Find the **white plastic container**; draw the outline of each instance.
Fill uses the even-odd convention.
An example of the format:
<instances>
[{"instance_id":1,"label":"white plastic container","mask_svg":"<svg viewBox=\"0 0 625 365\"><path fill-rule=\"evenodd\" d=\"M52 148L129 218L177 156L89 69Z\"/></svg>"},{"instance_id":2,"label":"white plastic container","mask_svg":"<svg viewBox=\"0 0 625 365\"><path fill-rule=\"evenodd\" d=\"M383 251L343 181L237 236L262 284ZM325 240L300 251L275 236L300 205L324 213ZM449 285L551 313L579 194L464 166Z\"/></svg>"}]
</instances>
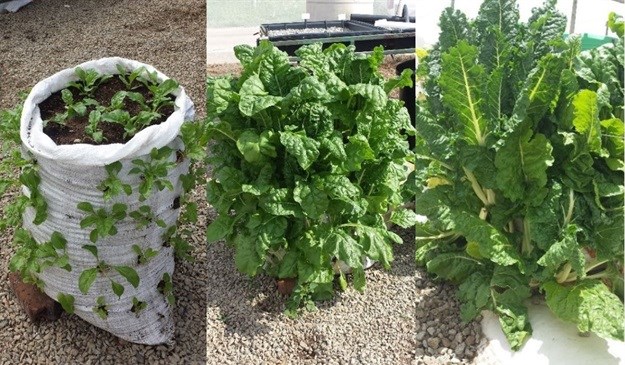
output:
<instances>
[{"instance_id":1,"label":"white plastic container","mask_svg":"<svg viewBox=\"0 0 625 365\"><path fill-rule=\"evenodd\" d=\"M310 15L310 21L337 20L339 19L339 14L344 14L347 20L349 19L351 14L373 14L373 8L374 0L306 0L306 10Z\"/></svg>"}]
</instances>

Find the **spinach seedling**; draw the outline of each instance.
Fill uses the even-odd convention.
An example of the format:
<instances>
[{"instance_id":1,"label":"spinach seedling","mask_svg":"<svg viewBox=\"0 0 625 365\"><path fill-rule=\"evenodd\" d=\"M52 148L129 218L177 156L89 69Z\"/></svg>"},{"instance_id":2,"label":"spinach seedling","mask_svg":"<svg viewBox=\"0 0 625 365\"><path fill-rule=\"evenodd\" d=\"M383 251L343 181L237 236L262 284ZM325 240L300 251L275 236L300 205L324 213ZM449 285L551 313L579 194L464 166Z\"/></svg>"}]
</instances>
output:
<instances>
[{"instance_id":1,"label":"spinach seedling","mask_svg":"<svg viewBox=\"0 0 625 365\"><path fill-rule=\"evenodd\" d=\"M41 179L36 168L32 165L28 165L22 172L18 180L29 189L29 194L28 203L35 209L36 213L33 223L38 225L44 222L47 218L47 203L39 190L39 186L41 182Z\"/></svg>"},{"instance_id":2,"label":"spinach seedling","mask_svg":"<svg viewBox=\"0 0 625 365\"><path fill-rule=\"evenodd\" d=\"M152 98L151 103L153 112L158 112L162 107L174 105L172 98L173 94L172 94L177 88L178 90L179 84L175 80L171 79L167 79L161 83L154 85L148 85L148 88L152 94Z\"/></svg>"},{"instance_id":3,"label":"spinach seedling","mask_svg":"<svg viewBox=\"0 0 625 365\"><path fill-rule=\"evenodd\" d=\"M137 229L141 229L146 227L153 222L155 222L157 226L164 228L168 225L161 219L156 217L156 216L152 211L150 206L144 205L139 208L138 210L130 212L129 216L135 220L137 224Z\"/></svg>"},{"instance_id":4,"label":"spinach seedling","mask_svg":"<svg viewBox=\"0 0 625 365\"><path fill-rule=\"evenodd\" d=\"M50 240L41 244L37 243L27 230L20 228L16 230L14 237L14 242L19 248L9 263L10 270L14 272L19 272L24 282L33 283L39 286L42 284L37 276L43 269L53 266L59 267L67 271L71 271L71 268L66 250L67 241L62 234L56 231L52 234Z\"/></svg>"},{"instance_id":5,"label":"spinach seedling","mask_svg":"<svg viewBox=\"0 0 625 365\"><path fill-rule=\"evenodd\" d=\"M159 192L166 188L173 192L173 184L167 179L169 170L175 167L175 162L168 160L174 150L166 146L159 149L153 148L150 153L150 160L146 161L138 159L133 160L132 163L136 166L129 171L129 174L139 174L142 180L139 186L140 200L143 201L149 197L155 187Z\"/></svg>"},{"instance_id":6,"label":"spinach seedling","mask_svg":"<svg viewBox=\"0 0 625 365\"><path fill-rule=\"evenodd\" d=\"M169 273L165 272L163 275L162 279L159 283L157 287L158 291L166 297L167 302L171 305L175 305L175 297L173 293L173 286L172 279Z\"/></svg>"},{"instance_id":7,"label":"spinach seedling","mask_svg":"<svg viewBox=\"0 0 625 365\"><path fill-rule=\"evenodd\" d=\"M74 305L75 299L73 295L63 293L59 293L57 297L57 301L62 305L63 310L69 314L73 314L74 312Z\"/></svg>"},{"instance_id":8,"label":"spinach seedling","mask_svg":"<svg viewBox=\"0 0 625 365\"><path fill-rule=\"evenodd\" d=\"M132 304L131 312L137 314L146 308L147 308L147 303L139 300L135 297L133 297L132 300Z\"/></svg>"},{"instance_id":9,"label":"spinach seedling","mask_svg":"<svg viewBox=\"0 0 625 365\"><path fill-rule=\"evenodd\" d=\"M82 116L86 115L88 106L91 106L99 104L93 99L85 98L81 101L75 101L71 92L67 89L63 89L61 92L61 96L63 101L65 105L65 111L62 113L57 113L50 121L61 125L65 125L67 121L76 117Z\"/></svg>"},{"instance_id":10,"label":"spinach seedling","mask_svg":"<svg viewBox=\"0 0 625 365\"><path fill-rule=\"evenodd\" d=\"M88 124L85 128L85 132L94 142L98 143L102 142L107 139L103 136L103 131L98 128L100 122L102 122L102 111L97 109L90 112L88 120Z\"/></svg>"},{"instance_id":11,"label":"spinach seedling","mask_svg":"<svg viewBox=\"0 0 625 365\"><path fill-rule=\"evenodd\" d=\"M112 236L117 234L116 223L126 218L127 205L120 203L114 204L110 213L103 208L95 210L91 203L86 202L78 203L77 208L89 214L80 222L81 228L96 226L90 233L90 240L95 243L98 238L104 238L108 236Z\"/></svg>"},{"instance_id":12,"label":"spinach seedling","mask_svg":"<svg viewBox=\"0 0 625 365\"><path fill-rule=\"evenodd\" d=\"M144 264L148 262L154 257L158 255L158 251L156 251L151 248L147 248L146 250L143 250L136 244L132 246L132 250L136 253L137 253L137 262L139 265Z\"/></svg>"},{"instance_id":13,"label":"spinach seedling","mask_svg":"<svg viewBox=\"0 0 625 365\"><path fill-rule=\"evenodd\" d=\"M96 301L97 305L93 307L93 312L97 314L101 319L105 320L108 316L108 306L106 305L105 298L104 296L99 296Z\"/></svg>"},{"instance_id":14,"label":"spinach seedling","mask_svg":"<svg viewBox=\"0 0 625 365\"><path fill-rule=\"evenodd\" d=\"M117 64L116 67L119 73L118 77L123 84L125 85L128 90L132 90L137 88L142 84L136 84L137 78L147 70L142 66L130 72L124 68L121 64Z\"/></svg>"},{"instance_id":15,"label":"spinach seedling","mask_svg":"<svg viewBox=\"0 0 625 365\"><path fill-rule=\"evenodd\" d=\"M119 298L123 294L125 290L123 285L108 276L110 269L114 270L127 280L133 287L137 288L139 284L140 279L137 273L133 268L126 266L112 266L107 264L99 259L97 246L91 245L84 245L82 248L90 252L96 259L98 263L96 267L90 268L82 271L79 277L79 289L83 294L87 294L94 281L96 280L98 274L106 276L111 283L112 290Z\"/></svg>"},{"instance_id":16,"label":"spinach seedling","mask_svg":"<svg viewBox=\"0 0 625 365\"><path fill-rule=\"evenodd\" d=\"M69 86L75 88L79 91L81 95L89 96L93 96L93 93L98 86L103 82L107 80L113 76L111 75L103 75L99 74L96 70L92 69L85 70L78 66L74 71L79 80L75 81L69 83Z\"/></svg>"},{"instance_id":17,"label":"spinach seedling","mask_svg":"<svg viewBox=\"0 0 625 365\"><path fill-rule=\"evenodd\" d=\"M100 183L97 187L99 190L103 192L103 196L106 201L110 200L114 197L119 195L123 192L127 195L131 195L132 191L132 187L128 184L123 183L119 177L119 173L122 169L122 165L120 161L115 162L107 165L105 167L108 177Z\"/></svg>"}]
</instances>

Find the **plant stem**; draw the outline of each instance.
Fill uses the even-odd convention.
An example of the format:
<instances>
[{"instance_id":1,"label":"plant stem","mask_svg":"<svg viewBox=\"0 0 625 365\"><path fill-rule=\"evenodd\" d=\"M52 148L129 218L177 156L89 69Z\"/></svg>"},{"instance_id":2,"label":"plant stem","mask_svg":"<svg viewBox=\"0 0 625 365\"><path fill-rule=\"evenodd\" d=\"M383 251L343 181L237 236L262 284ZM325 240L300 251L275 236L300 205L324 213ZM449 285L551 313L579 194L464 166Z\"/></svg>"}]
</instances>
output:
<instances>
[{"instance_id":1,"label":"plant stem","mask_svg":"<svg viewBox=\"0 0 625 365\"><path fill-rule=\"evenodd\" d=\"M564 226L568 225L572 219L573 212L575 199L574 198L574 192L571 188L569 191L569 204L566 216L564 218Z\"/></svg>"},{"instance_id":2,"label":"plant stem","mask_svg":"<svg viewBox=\"0 0 625 365\"><path fill-rule=\"evenodd\" d=\"M523 219L523 231L522 246L521 250L522 254L529 255L531 252L533 248L531 244L530 233L531 235L531 229L529 221L527 219Z\"/></svg>"},{"instance_id":3,"label":"plant stem","mask_svg":"<svg viewBox=\"0 0 625 365\"><path fill-rule=\"evenodd\" d=\"M570 275L572 268L572 266L568 261L564 266L562 270L556 275L556 281L559 283L563 283L569 281L573 281L569 279L569 273Z\"/></svg>"},{"instance_id":4,"label":"plant stem","mask_svg":"<svg viewBox=\"0 0 625 365\"><path fill-rule=\"evenodd\" d=\"M473 174L473 173L464 167L463 168L466 176L471 183L473 189L477 196L482 202L485 206L489 206L489 201L486 195Z\"/></svg>"},{"instance_id":5,"label":"plant stem","mask_svg":"<svg viewBox=\"0 0 625 365\"><path fill-rule=\"evenodd\" d=\"M417 241L422 240L435 240L450 237L457 235L457 233L452 231L448 232L442 233L441 234L433 236L417 237L415 237L416 242Z\"/></svg>"}]
</instances>

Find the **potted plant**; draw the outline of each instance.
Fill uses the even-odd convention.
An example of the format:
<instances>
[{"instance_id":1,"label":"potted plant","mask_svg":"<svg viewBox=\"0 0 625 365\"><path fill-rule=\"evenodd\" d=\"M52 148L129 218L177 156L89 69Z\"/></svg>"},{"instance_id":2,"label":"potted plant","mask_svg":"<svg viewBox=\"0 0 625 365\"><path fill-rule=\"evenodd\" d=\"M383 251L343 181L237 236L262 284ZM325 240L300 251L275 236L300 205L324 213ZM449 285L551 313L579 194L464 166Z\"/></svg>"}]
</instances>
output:
<instances>
[{"instance_id":1,"label":"potted plant","mask_svg":"<svg viewBox=\"0 0 625 365\"><path fill-rule=\"evenodd\" d=\"M417 108L417 212L429 218L426 223L417 225L417 261L438 277L460 284L458 294L462 302L461 315L466 320L474 319L483 309L496 313L512 350L518 350L532 334L526 303L532 295L544 294L547 305L556 317L576 324L580 332L593 332L602 337L623 340L623 33L620 21L620 43L581 53L579 39L562 40L567 18L555 11L555 1L546 1L542 7L534 9L527 23L520 22L516 2L485 0L475 21L469 22L462 12L448 8L441 16L441 36L418 71L427 77L425 88L428 97Z\"/></svg>"},{"instance_id":2,"label":"potted plant","mask_svg":"<svg viewBox=\"0 0 625 365\"><path fill-rule=\"evenodd\" d=\"M299 65L290 65L288 56L265 40L256 47L235 46L235 53L244 68L240 77L209 78L207 95L208 135L212 141L209 160L213 173L207 185L207 198L219 215L207 228L207 240L213 242L224 238L234 246L236 266L242 272L252 276L263 272L280 279L292 279L297 281L288 305L288 314L294 314L300 305L314 306L311 300L332 298L336 268L341 288L347 285L344 270L335 262L342 261L352 270L355 289L362 290L365 286L363 260L366 256L388 268L393 258L392 244L401 242L401 238L387 228L387 222L393 222L403 227L414 225L414 212L403 208L405 201L402 189L410 173L406 163L412 161L413 155L401 130L414 131L403 103L387 96L392 89L411 83L409 70L393 80L385 80L377 71L384 57L380 46L370 56L356 55L352 47L336 44L325 50L318 44L304 46L297 51Z\"/></svg>"},{"instance_id":3,"label":"potted plant","mask_svg":"<svg viewBox=\"0 0 625 365\"><path fill-rule=\"evenodd\" d=\"M121 58L106 58L88 62L60 72L36 84L23 104L19 134L26 161L19 179L23 192L10 210L14 221L22 220L22 228L16 229L15 238L18 248L10 263L11 270L19 272L24 281L36 283L49 296L59 302L67 312L74 313L91 323L129 341L146 344L155 344L169 342L173 335L172 309L174 302L172 282L174 255L187 256L188 246L176 230L181 205L185 204L184 192L191 188L198 172L190 168L190 158L202 158L195 136L203 126L189 122L193 117L193 104L179 84L148 65Z\"/></svg>"}]
</instances>

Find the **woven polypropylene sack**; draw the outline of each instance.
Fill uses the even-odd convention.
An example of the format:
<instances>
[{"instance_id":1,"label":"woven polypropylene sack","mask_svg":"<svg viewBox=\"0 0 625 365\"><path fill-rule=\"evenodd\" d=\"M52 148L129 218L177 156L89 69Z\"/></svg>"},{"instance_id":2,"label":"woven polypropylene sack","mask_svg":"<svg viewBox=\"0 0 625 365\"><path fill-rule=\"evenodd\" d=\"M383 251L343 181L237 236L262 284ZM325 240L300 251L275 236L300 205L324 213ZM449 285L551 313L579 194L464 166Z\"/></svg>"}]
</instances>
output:
<instances>
[{"instance_id":1,"label":"woven polypropylene sack","mask_svg":"<svg viewBox=\"0 0 625 365\"><path fill-rule=\"evenodd\" d=\"M25 101L21 121L20 133L24 152L36 162L41 181L38 189L48 204L46 221L38 225L33 223L35 212L33 208L27 208L23 216L23 225L38 243L49 241L53 232L60 232L67 241L66 251L71 268L70 272L57 267L45 268L39 276L43 283L45 293L55 300L60 293L72 295L75 299L73 312L88 322L128 341L149 345L171 342L174 331L171 306L159 289L164 273L172 276L174 269L174 254L166 239L167 228L175 225L179 214L179 204L174 203L182 193L181 174L187 174L189 167L188 159L178 160L177 153L173 152L169 159L176 162L176 166L168 172L168 179L174 186L173 190L152 190L150 196L144 201L139 200L138 188L141 182L141 175L128 173L135 165L131 162L136 159L149 160L150 150L167 146L175 151L185 149L178 135L182 124L193 119L194 106L181 87L175 92L175 111L161 124L148 127L135 135L131 140L124 144L94 145L85 144L57 145L45 134L38 104L77 79L72 68L62 71L36 84ZM96 257L82 246L93 245L89 237L92 227L81 228L80 223L87 214L76 207L81 202L90 202L95 209L103 208L109 212L114 203L125 203L128 212L136 211L142 206L149 206L155 218L147 227L138 228L136 220L128 216L116 224L118 234L97 239L98 259L110 266L126 266L134 268L141 279L136 289L114 269L99 274L85 296L79 291L78 280L82 271L98 266ZM132 194L128 196L123 193L106 202L97 186L108 176L104 166L120 160L122 168L117 177L132 187ZM117 74L117 64L130 71L143 66L150 72L157 71L159 82L168 78L150 66L139 62L120 58L105 58L77 65L84 69L94 69L102 74ZM159 253L146 263L138 264L138 254L133 251L133 244L144 250L151 248ZM103 319L93 311L99 296L104 297L109 315ZM120 298L112 291L111 280L124 285L125 290ZM146 303L148 307L136 313L131 312L134 298ZM155 222L159 219L163 220L167 227L160 227ZM30 194L27 188L23 187L24 195Z\"/></svg>"}]
</instances>

